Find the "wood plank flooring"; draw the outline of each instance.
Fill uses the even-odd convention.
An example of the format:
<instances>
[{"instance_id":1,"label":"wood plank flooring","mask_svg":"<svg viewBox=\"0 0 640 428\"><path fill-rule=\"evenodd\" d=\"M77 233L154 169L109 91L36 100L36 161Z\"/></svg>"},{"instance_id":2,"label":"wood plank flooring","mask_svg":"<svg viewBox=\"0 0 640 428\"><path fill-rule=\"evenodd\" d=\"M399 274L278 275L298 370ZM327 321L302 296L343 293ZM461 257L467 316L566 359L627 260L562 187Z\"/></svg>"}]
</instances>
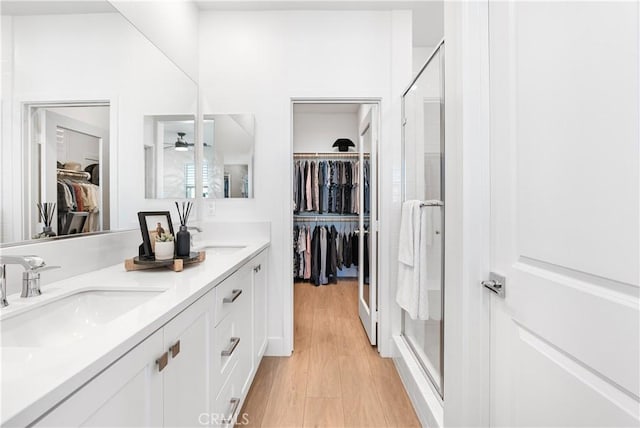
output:
<instances>
[{"instance_id":1,"label":"wood plank flooring","mask_svg":"<svg viewBox=\"0 0 640 428\"><path fill-rule=\"evenodd\" d=\"M353 280L344 280L336 284L318 287L305 283L296 283L294 287L295 313L294 354L290 357L265 357L259 367L238 421L248 422L242 426L264 427L420 427L418 420L392 361L379 357L375 347L371 347L358 317L357 282Z\"/></svg>"}]
</instances>

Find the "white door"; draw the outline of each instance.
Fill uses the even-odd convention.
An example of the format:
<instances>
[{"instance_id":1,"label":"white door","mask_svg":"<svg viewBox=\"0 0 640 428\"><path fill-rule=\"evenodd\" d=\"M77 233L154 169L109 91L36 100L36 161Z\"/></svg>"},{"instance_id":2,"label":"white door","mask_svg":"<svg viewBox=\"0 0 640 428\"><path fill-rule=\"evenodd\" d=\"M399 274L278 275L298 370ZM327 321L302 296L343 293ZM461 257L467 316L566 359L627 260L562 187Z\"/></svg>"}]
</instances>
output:
<instances>
[{"instance_id":1,"label":"white door","mask_svg":"<svg viewBox=\"0 0 640 428\"><path fill-rule=\"evenodd\" d=\"M640 420L639 222L639 17L638 2L498 2L489 4L491 100L491 270L506 276L506 298L493 295L491 303L491 426L638 426Z\"/></svg>"},{"instance_id":2,"label":"white door","mask_svg":"<svg viewBox=\"0 0 640 428\"><path fill-rule=\"evenodd\" d=\"M360 124L359 131L360 135L359 148L360 155L359 182L360 213L359 236L359 267L358 271L359 291L359 315L371 344L376 346L377 340L377 285L376 281L377 231L376 225L377 221L377 151L378 139L377 116L378 112L377 105L372 105ZM370 153L369 168L369 195L370 201L365 202L364 175L364 152ZM365 273L365 252L368 257L368 268ZM365 206L369 207L369 213L365 212Z\"/></svg>"}]
</instances>

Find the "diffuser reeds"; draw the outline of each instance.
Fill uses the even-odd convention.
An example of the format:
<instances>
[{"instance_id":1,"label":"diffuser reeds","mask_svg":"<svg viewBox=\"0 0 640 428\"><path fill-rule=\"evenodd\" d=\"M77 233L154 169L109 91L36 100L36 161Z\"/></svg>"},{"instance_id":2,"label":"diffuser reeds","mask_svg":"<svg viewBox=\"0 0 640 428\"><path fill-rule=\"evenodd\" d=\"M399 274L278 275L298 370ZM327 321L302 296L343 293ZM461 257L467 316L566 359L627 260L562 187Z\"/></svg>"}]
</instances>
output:
<instances>
[{"instance_id":1,"label":"diffuser reeds","mask_svg":"<svg viewBox=\"0 0 640 428\"><path fill-rule=\"evenodd\" d=\"M39 220L45 224L43 225L47 228L51 227L51 225L55 211L56 203L52 203L48 202L40 203L38 201L37 205L39 212Z\"/></svg>"},{"instance_id":2,"label":"diffuser reeds","mask_svg":"<svg viewBox=\"0 0 640 428\"><path fill-rule=\"evenodd\" d=\"M181 226L186 226L193 204L192 202L182 202L181 208L179 204L176 200L175 204L178 212Z\"/></svg>"}]
</instances>

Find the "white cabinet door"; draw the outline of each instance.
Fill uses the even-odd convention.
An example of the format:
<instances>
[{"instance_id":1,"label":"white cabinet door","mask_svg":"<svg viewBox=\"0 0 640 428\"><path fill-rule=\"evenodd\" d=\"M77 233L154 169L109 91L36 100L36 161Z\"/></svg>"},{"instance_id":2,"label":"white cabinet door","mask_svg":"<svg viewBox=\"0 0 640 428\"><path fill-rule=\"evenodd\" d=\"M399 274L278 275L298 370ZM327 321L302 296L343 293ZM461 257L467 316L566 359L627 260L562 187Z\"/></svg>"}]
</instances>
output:
<instances>
[{"instance_id":1,"label":"white cabinet door","mask_svg":"<svg viewBox=\"0 0 640 428\"><path fill-rule=\"evenodd\" d=\"M163 352L163 342L162 331L158 331L145 340L60 404L38 421L34 426L57 426L117 427L132 426L162 426L162 383L156 360Z\"/></svg>"},{"instance_id":2,"label":"white cabinet door","mask_svg":"<svg viewBox=\"0 0 640 428\"><path fill-rule=\"evenodd\" d=\"M253 308L253 349L254 367L256 370L266 349L267 343L267 251L263 251L260 255L253 259L251 266L253 270L253 297L254 301Z\"/></svg>"},{"instance_id":3,"label":"white cabinet door","mask_svg":"<svg viewBox=\"0 0 640 428\"><path fill-rule=\"evenodd\" d=\"M209 375L212 358L213 310L214 304L212 291L193 304L167 324L164 328L164 341L165 349L169 354L169 362L163 371L164 379L163 391L164 395L164 425L170 427L202 426L201 421L206 420L211 409L213 401L211 379Z\"/></svg>"},{"instance_id":4,"label":"white cabinet door","mask_svg":"<svg viewBox=\"0 0 640 428\"><path fill-rule=\"evenodd\" d=\"M506 276L506 297L491 297L491 424L495 426L636 426L640 423L639 210L639 2L493 2L489 3L491 90L491 270Z\"/></svg>"}]
</instances>

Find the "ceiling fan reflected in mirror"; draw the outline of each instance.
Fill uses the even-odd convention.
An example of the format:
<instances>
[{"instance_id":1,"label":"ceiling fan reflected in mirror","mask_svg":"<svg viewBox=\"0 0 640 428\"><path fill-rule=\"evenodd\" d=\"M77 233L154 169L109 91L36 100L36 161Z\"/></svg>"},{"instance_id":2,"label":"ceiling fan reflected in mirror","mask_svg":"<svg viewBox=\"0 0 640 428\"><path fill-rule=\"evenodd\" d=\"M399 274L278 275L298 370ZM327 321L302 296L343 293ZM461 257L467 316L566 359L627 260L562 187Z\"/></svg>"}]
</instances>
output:
<instances>
[{"instance_id":1,"label":"ceiling fan reflected in mirror","mask_svg":"<svg viewBox=\"0 0 640 428\"><path fill-rule=\"evenodd\" d=\"M186 133L182 132L177 132L178 137L175 143L165 143L165 149L169 149L172 148L176 151L188 151L190 147L194 147L195 144L187 142L184 137L185 137ZM209 147L210 144L204 143L204 147Z\"/></svg>"}]
</instances>

